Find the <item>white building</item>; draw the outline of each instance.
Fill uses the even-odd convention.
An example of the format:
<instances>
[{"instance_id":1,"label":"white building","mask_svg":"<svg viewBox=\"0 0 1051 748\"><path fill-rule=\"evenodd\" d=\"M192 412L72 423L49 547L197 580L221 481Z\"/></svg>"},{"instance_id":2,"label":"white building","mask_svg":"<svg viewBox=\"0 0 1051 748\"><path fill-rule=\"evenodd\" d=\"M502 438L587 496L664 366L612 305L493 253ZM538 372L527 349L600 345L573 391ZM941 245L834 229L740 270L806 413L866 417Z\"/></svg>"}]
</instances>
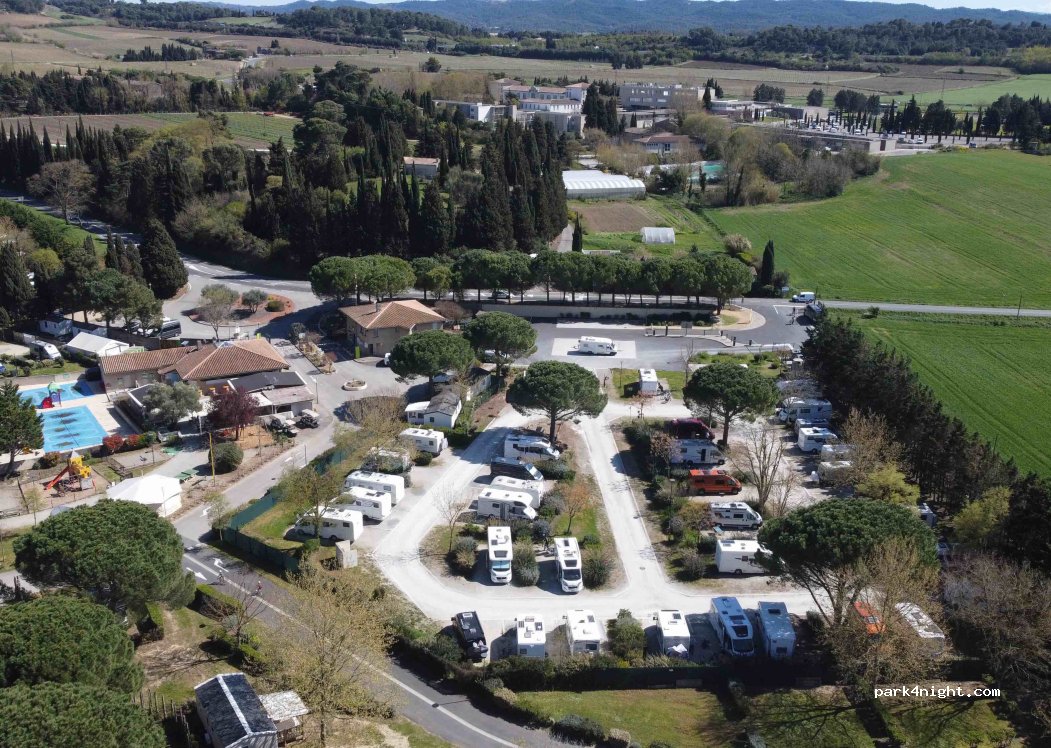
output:
<instances>
[{"instance_id":1,"label":"white building","mask_svg":"<svg viewBox=\"0 0 1051 748\"><path fill-rule=\"evenodd\" d=\"M648 82L622 83L619 87L621 108L629 110L638 109L676 109L698 105L702 101L704 93L704 87L692 86L684 86L680 84L667 84Z\"/></svg>"},{"instance_id":2,"label":"white building","mask_svg":"<svg viewBox=\"0 0 1051 748\"><path fill-rule=\"evenodd\" d=\"M181 508L181 484L177 478L153 474L127 479L108 488L106 494L111 500L133 502L149 507L161 517L168 517Z\"/></svg>"},{"instance_id":3,"label":"white building","mask_svg":"<svg viewBox=\"0 0 1051 748\"><path fill-rule=\"evenodd\" d=\"M514 119L517 111L514 105L495 104L450 100L435 100L435 107L443 107L459 111L468 121L492 124L501 119Z\"/></svg>"},{"instance_id":4,"label":"white building","mask_svg":"<svg viewBox=\"0 0 1051 748\"><path fill-rule=\"evenodd\" d=\"M773 659L782 659L789 658L793 655L796 635L785 604L780 602L759 602L757 610L757 630L765 654Z\"/></svg>"},{"instance_id":5,"label":"white building","mask_svg":"<svg viewBox=\"0 0 1051 748\"><path fill-rule=\"evenodd\" d=\"M407 421L412 424L437 428L454 428L462 409L462 405L459 395L450 387L439 392L427 402L410 403L405 410L405 416Z\"/></svg>"},{"instance_id":6,"label":"white building","mask_svg":"<svg viewBox=\"0 0 1051 748\"><path fill-rule=\"evenodd\" d=\"M518 656L539 658L546 657L546 632L542 616L535 614L516 617L516 652Z\"/></svg>"},{"instance_id":7,"label":"white building","mask_svg":"<svg viewBox=\"0 0 1051 748\"><path fill-rule=\"evenodd\" d=\"M421 157L403 156L403 171L406 176L410 176L414 175L419 179L433 179L437 177L441 159Z\"/></svg>"},{"instance_id":8,"label":"white building","mask_svg":"<svg viewBox=\"0 0 1051 748\"><path fill-rule=\"evenodd\" d=\"M599 652L602 635L602 625L596 618L594 613L589 610L577 609L568 611L566 629L567 640L571 654L594 654Z\"/></svg>"},{"instance_id":9,"label":"white building","mask_svg":"<svg viewBox=\"0 0 1051 748\"><path fill-rule=\"evenodd\" d=\"M445 436L442 432L430 429L425 429L410 427L400 432L399 439L413 445L418 451L430 453L434 455L439 455L447 445Z\"/></svg>"},{"instance_id":10,"label":"white building","mask_svg":"<svg viewBox=\"0 0 1051 748\"><path fill-rule=\"evenodd\" d=\"M641 198L645 196L645 184L640 180L621 175L608 174L595 170L566 170L561 174L568 199L624 199Z\"/></svg>"}]
</instances>

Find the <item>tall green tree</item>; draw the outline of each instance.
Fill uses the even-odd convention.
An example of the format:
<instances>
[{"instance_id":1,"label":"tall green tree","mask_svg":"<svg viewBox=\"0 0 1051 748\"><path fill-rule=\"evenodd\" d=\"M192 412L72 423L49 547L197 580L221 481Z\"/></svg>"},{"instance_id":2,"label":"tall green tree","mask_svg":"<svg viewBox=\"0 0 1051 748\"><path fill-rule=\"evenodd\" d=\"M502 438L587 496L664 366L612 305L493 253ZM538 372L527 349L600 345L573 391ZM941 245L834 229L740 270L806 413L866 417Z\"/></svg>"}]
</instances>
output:
<instances>
[{"instance_id":1,"label":"tall green tree","mask_svg":"<svg viewBox=\"0 0 1051 748\"><path fill-rule=\"evenodd\" d=\"M764 249L761 268L759 276L760 285L765 286L773 285L775 272L775 253L773 240L768 240Z\"/></svg>"},{"instance_id":2,"label":"tall green tree","mask_svg":"<svg viewBox=\"0 0 1051 748\"><path fill-rule=\"evenodd\" d=\"M14 461L18 452L41 449L44 445L42 423L35 407L29 399L23 399L19 394L18 387L14 382L8 381L0 385L0 449L9 455L7 470L8 475L14 471Z\"/></svg>"},{"instance_id":3,"label":"tall green tree","mask_svg":"<svg viewBox=\"0 0 1051 748\"><path fill-rule=\"evenodd\" d=\"M188 281L186 269L177 251L171 236L160 221L153 219L148 222L140 249L143 276L150 288L158 299L171 299Z\"/></svg>"},{"instance_id":4,"label":"tall green tree","mask_svg":"<svg viewBox=\"0 0 1051 748\"><path fill-rule=\"evenodd\" d=\"M492 351L497 365L497 376L504 376L509 365L517 358L525 354L535 346L537 334L532 325L525 319L516 315L503 312L487 312L476 317L465 325L463 334L474 349L477 355L481 356L487 351Z\"/></svg>"},{"instance_id":5,"label":"tall green tree","mask_svg":"<svg viewBox=\"0 0 1051 748\"><path fill-rule=\"evenodd\" d=\"M554 441L558 422L582 415L598 416L607 404L608 398L601 390L596 376L588 370L575 364L555 361L540 361L530 365L524 374L515 379L508 391L507 399L517 411L527 414L541 413L549 420L549 439Z\"/></svg>"},{"instance_id":6,"label":"tall green tree","mask_svg":"<svg viewBox=\"0 0 1051 748\"><path fill-rule=\"evenodd\" d=\"M572 239L572 252L582 252L583 236L583 231L581 225L579 216L577 216L574 221L574 225Z\"/></svg>"},{"instance_id":7,"label":"tall green tree","mask_svg":"<svg viewBox=\"0 0 1051 748\"><path fill-rule=\"evenodd\" d=\"M750 268L740 261L727 255L719 254L711 254L704 258L706 292L716 299L717 312L721 313L724 305L734 298L742 295L750 289L752 284L752 272Z\"/></svg>"},{"instance_id":8,"label":"tall green tree","mask_svg":"<svg viewBox=\"0 0 1051 748\"><path fill-rule=\"evenodd\" d=\"M404 378L425 377L432 382L436 375L452 371L459 371L469 365L475 357L470 344L463 336L447 333L437 329L412 334L401 339L390 352L390 368L397 375Z\"/></svg>"},{"instance_id":9,"label":"tall green tree","mask_svg":"<svg viewBox=\"0 0 1051 748\"><path fill-rule=\"evenodd\" d=\"M420 253L425 256L435 256L443 253L448 249L453 230L449 214L441 194L440 187L433 182L425 189L418 225L419 235L417 239L417 245L420 249Z\"/></svg>"},{"instance_id":10,"label":"tall green tree","mask_svg":"<svg viewBox=\"0 0 1051 748\"><path fill-rule=\"evenodd\" d=\"M342 302L353 296L359 295L363 284L367 264L360 258L337 257L328 257L313 266L309 273L312 292L321 299L332 299Z\"/></svg>"},{"instance_id":11,"label":"tall green tree","mask_svg":"<svg viewBox=\"0 0 1051 748\"><path fill-rule=\"evenodd\" d=\"M26 267L12 243L6 243L0 249L0 304L8 313L11 318L17 320L24 318L28 313L34 294L33 287L28 278Z\"/></svg>"},{"instance_id":12,"label":"tall green tree","mask_svg":"<svg viewBox=\"0 0 1051 748\"><path fill-rule=\"evenodd\" d=\"M761 376L757 371L740 367L736 364L719 362L706 366L695 371L684 389L684 396L689 407L700 414L715 413L723 422L722 444L728 443L729 428L733 418L746 414L757 415L771 408L777 400L777 390L772 381Z\"/></svg>"},{"instance_id":13,"label":"tall green tree","mask_svg":"<svg viewBox=\"0 0 1051 748\"><path fill-rule=\"evenodd\" d=\"M65 249L61 256L64 269L62 285L66 303L75 310L83 310L85 322L87 321L87 311L92 305L92 281L100 269L98 260L91 237L86 237L83 245L73 245Z\"/></svg>"}]
</instances>

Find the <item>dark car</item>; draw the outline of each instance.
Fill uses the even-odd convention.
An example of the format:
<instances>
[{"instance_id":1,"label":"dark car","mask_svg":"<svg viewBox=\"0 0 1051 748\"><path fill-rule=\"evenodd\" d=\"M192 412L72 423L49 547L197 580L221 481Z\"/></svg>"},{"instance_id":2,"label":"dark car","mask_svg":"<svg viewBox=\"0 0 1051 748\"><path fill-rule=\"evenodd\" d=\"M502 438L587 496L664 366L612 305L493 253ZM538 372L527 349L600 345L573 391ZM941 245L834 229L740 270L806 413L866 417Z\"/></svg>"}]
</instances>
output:
<instances>
[{"instance_id":1,"label":"dark car","mask_svg":"<svg viewBox=\"0 0 1051 748\"><path fill-rule=\"evenodd\" d=\"M525 463L515 459L498 457L492 459L490 465L490 471L492 476L505 476L525 480L543 480L543 477L539 470L531 463Z\"/></svg>"},{"instance_id":2,"label":"dark car","mask_svg":"<svg viewBox=\"0 0 1051 748\"><path fill-rule=\"evenodd\" d=\"M713 440L714 434L712 430L703 420L695 418L689 419L677 419L666 422L666 428L668 432L672 437L680 439L687 439L691 438Z\"/></svg>"},{"instance_id":3,"label":"dark car","mask_svg":"<svg viewBox=\"0 0 1051 748\"><path fill-rule=\"evenodd\" d=\"M452 621L463 648L469 657L475 661L482 661L488 654L489 650L484 633L476 612L461 612L452 617Z\"/></svg>"}]
</instances>

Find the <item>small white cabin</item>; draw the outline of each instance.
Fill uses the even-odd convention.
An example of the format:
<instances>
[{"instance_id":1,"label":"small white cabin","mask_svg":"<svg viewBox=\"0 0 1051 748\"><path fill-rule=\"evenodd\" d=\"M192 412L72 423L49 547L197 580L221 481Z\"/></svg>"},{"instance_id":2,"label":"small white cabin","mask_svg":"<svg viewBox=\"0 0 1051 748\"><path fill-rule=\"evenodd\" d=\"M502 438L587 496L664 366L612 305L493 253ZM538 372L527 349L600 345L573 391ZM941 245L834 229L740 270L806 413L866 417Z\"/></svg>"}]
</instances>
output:
<instances>
[{"instance_id":1,"label":"small white cabin","mask_svg":"<svg viewBox=\"0 0 1051 748\"><path fill-rule=\"evenodd\" d=\"M757 629L764 653L772 659L785 659L793 656L796 637L795 632L785 604L780 602L759 602L757 610Z\"/></svg>"},{"instance_id":2,"label":"small white cabin","mask_svg":"<svg viewBox=\"0 0 1051 748\"><path fill-rule=\"evenodd\" d=\"M835 442L838 438L835 433L826 428L814 427L816 428L800 428L797 443L800 450L807 453L816 452L823 446Z\"/></svg>"},{"instance_id":3,"label":"small white cabin","mask_svg":"<svg viewBox=\"0 0 1051 748\"><path fill-rule=\"evenodd\" d=\"M490 483L491 487L519 493L524 493L530 495L533 500L532 507L539 508L542 497L545 493L543 481L526 480L512 477L499 475L493 477Z\"/></svg>"},{"instance_id":4,"label":"small white cabin","mask_svg":"<svg viewBox=\"0 0 1051 748\"><path fill-rule=\"evenodd\" d=\"M639 378L638 393L644 395L650 395L655 394L661 389L656 370L652 369L639 369Z\"/></svg>"},{"instance_id":5,"label":"small white cabin","mask_svg":"<svg viewBox=\"0 0 1051 748\"><path fill-rule=\"evenodd\" d=\"M420 451L430 453L434 455L439 455L447 445L445 436L441 431L411 427L403 430L399 435L400 439L413 445Z\"/></svg>"},{"instance_id":6,"label":"small white cabin","mask_svg":"<svg viewBox=\"0 0 1051 748\"><path fill-rule=\"evenodd\" d=\"M689 656L692 647L690 631L685 617L680 610L661 610L657 612L658 632L658 639L660 650L660 654L668 656L685 658Z\"/></svg>"},{"instance_id":7,"label":"small white cabin","mask_svg":"<svg viewBox=\"0 0 1051 748\"><path fill-rule=\"evenodd\" d=\"M370 519L381 522L391 514L391 497L389 493L359 486L354 486L348 491L343 492L340 497L340 505L351 507Z\"/></svg>"},{"instance_id":8,"label":"small white cabin","mask_svg":"<svg viewBox=\"0 0 1051 748\"><path fill-rule=\"evenodd\" d=\"M571 654L595 654L599 652L602 635L602 627L592 611L579 609L569 611L567 617L566 632L569 648Z\"/></svg>"},{"instance_id":9,"label":"small white cabin","mask_svg":"<svg viewBox=\"0 0 1051 748\"><path fill-rule=\"evenodd\" d=\"M325 508L321 516L319 539L344 540L354 542L361 537L364 527L362 512L345 505L337 505ZM299 531L312 536L316 530L313 513L301 517L296 526Z\"/></svg>"},{"instance_id":10,"label":"small white cabin","mask_svg":"<svg viewBox=\"0 0 1051 748\"><path fill-rule=\"evenodd\" d=\"M346 492L355 487L361 487L384 492L391 494L391 505L395 507L404 496L405 492L405 479L401 476L383 473L359 470L351 473L345 478L342 491Z\"/></svg>"},{"instance_id":11,"label":"small white cabin","mask_svg":"<svg viewBox=\"0 0 1051 748\"><path fill-rule=\"evenodd\" d=\"M38 327L40 332L56 337L63 337L74 334L74 325L72 320L57 314L52 314L38 321Z\"/></svg>"},{"instance_id":12,"label":"small white cabin","mask_svg":"<svg viewBox=\"0 0 1051 748\"><path fill-rule=\"evenodd\" d=\"M937 657L944 653L946 642L946 637L938 625L916 604L909 602L902 602L895 605L896 612L916 634L921 640L931 655Z\"/></svg>"},{"instance_id":13,"label":"small white cabin","mask_svg":"<svg viewBox=\"0 0 1051 748\"><path fill-rule=\"evenodd\" d=\"M718 539L714 555L717 568L720 573L747 574L766 574L767 570L756 559L756 554L768 552L757 541L744 539Z\"/></svg>"},{"instance_id":14,"label":"small white cabin","mask_svg":"<svg viewBox=\"0 0 1051 748\"><path fill-rule=\"evenodd\" d=\"M540 658L546 657L546 632L542 615L530 614L516 618L516 652L517 656Z\"/></svg>"}]
</instances>

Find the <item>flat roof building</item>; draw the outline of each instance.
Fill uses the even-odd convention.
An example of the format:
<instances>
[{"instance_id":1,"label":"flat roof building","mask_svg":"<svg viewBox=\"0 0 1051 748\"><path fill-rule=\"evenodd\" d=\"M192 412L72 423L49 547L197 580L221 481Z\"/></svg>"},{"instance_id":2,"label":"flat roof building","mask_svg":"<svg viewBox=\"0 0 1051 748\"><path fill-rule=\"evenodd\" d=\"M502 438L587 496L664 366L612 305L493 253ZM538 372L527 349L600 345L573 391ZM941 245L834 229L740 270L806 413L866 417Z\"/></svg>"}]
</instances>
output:
<instances>
[{"instance_id":1,"label":"flat roof building","mask_svg":"<svg viewBox=\"0 0 1051 748\"><path fill-rule=\"evenodd\" d=\"M595 170L567 170L562 172L563 181L567 197L571 199L622 199L639 198L645 196L645 184L640 180L621 175L609 174Z\"/></svg>"}]
</instances>

